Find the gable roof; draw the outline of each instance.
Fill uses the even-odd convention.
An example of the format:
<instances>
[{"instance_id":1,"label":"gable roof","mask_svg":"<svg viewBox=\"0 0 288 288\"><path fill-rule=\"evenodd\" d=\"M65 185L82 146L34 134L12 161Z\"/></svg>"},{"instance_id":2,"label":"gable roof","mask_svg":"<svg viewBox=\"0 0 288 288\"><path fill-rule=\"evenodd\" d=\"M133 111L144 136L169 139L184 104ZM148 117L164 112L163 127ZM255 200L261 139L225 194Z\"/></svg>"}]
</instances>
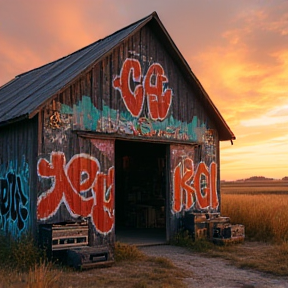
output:
<instances>
[{"instance_id":1,"label":"gable roof","mask_svg":"<svg viewBox=\"0 0 288 288\"><path fill-rule=\"evenodd\" d=\"M162 43L163 43L185 77L193 87L199 91L201 96L201 102L210 114L218 129L220 140L231 140L236 138L202 86L194 74L163 25L155 11L153 13L142 19L126 27L75 52L57 60L17 76L12 80L6 84L0 87L0 126L6 125L11 122L18 121L24 118L31 118L37 114L46 101L69 85L74 79L117 46L128 37L136 33L145 25L149 25Z\"/></svg>"}]
</instances>

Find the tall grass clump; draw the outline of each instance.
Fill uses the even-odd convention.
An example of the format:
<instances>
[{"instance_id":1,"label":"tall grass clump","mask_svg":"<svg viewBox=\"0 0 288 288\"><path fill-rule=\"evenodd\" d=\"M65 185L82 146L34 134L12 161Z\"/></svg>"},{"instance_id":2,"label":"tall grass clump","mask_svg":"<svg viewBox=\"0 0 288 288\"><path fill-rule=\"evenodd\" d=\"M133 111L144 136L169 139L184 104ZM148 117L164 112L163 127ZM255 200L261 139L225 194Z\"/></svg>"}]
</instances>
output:
<instances>
[{"instance_id":1,"label":"tall grass clump","mask_svg":"<svg viewBox=\"0 0 288 288\"><path fill-rule=\"evenodd\" d=\"M28 271L30 267L34 266L34 265L40 261L42 254L40 250L36 245L31 235L23 235L18 239L13 238L11 235L6 235L0 232L0 267L4 267L8 268L15 269L22 271Z\"/></svg>"},{"instance_id":2,"label":"tall grass clump","mask_svg":"<svg viewBox=\"0 0 288 288\"><path fill-rule=\"evenodd\" d=\"M32 236L28 234L24 235L17 239L9 235L0 232L0 287L3 285L9 287L14 287L14 284L18 282L25 283L25 286L20 286L27 288L59 288L58 282L61 272L52 268L52 262L46 262L43 252L37 246Z\"/></svg>"},{"instance_id":3,"label":"tall grass clump","mask_svg":"<svg viewBox=\"0 0 288 288\"><path fill-rule=\"evenodd\" d=\"M51 263L48 263L44 261L45 262L43 262L39 264L35 264L33 268L30 268L28 275L27 284L26 288L56 288L60 287L59 281L61 274L61 272L57 271L53 268Z\"/></svg>"},{"instance_id":4,"label":"tall grass clump","mask_svg":"<svg viewBox=\"0 0 288 288\"><path fill-rule=\"evenodd\" d=\"M114 255L116 261L129 260L140 260L144 258L146 258L145 257L144 253L139 250L135 245L131 245L119 242L116 242L115 245Z\"/></svg>"},{"instance_id":5,"label":"tall grass clump","mask_svg":"<svg viewBox=\"0 0 288 288\"><path fill-rule=\"evenodd\" d=\"M173 245L189 248L191 250L198 252L206 252L213 248L214 246L214 244L206 239L194 239L190 234L188 230L180 230L175 236L172 240L171 243Z\"/></svg>"},{"instance_id":6,"label":"tall grass clump","mask_svg":"<svg viewBox=\"0 0 288 288\"><path fill-rule=\"evenodd\" d=\"M274 242L279 243L288 241L288 199L288 195L278 194L258 194L254 195L244 194L222 194L221 214L230 217L232 223L237 224L243 224L245 227L245 235L246 239L267 242Z\"/></svg>"}]
</instances>

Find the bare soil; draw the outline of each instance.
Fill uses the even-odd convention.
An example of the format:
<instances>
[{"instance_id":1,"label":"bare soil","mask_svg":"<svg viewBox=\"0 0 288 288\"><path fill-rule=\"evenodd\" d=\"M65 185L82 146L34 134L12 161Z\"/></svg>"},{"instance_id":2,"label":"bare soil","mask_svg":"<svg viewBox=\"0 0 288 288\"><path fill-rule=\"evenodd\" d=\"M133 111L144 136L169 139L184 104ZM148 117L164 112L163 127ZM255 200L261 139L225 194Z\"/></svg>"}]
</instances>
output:
<instances>
[{"instance_id":1,"label":"bare soil","mask_svg":"<svg viewBox=\"0 0 288 288\"><path fill-rule=\"evenodd\" d=\"M288 287L288 277L278 276L274 276L267 273L260 272L250 269L245 269L239 268L231 263L231 260L226 260L222 258L209 257L208 255L201 254L190 251L186 248L168 245L161 246L153 246L140 248L141 251L150 256L164 257L170 259L175 265L185 272L184 282L188 287L223 288L232 288L236 287L247 288L262 288L266 287L273 288L283 288ZM247 251L246 255L249 259L249 250L255 248L255 244L248 242L242 247ZM261 248L257 243L258 249L262 249Z\"/></svg>"}]
</instances>

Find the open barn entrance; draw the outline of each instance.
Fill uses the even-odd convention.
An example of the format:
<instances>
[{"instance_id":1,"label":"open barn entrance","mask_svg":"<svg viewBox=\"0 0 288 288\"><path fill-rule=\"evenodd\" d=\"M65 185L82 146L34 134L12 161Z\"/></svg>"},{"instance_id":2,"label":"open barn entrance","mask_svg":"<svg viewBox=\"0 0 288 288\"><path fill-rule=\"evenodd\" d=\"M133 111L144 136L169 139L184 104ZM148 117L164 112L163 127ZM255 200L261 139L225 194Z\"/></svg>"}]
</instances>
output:
<instances>
[{"instance_id":1,"label":"open barn entrance","mask_svg":"<svg viewBox=\"0 0 288 288\"><path fill-rule=\"evenodd\" d=\"M115 221L116 241L137 245L160 244L166 243L166 228L167 168L166 161L167 145L143 142L123 141L117 140L115 146L116 155L115 158L115 174L116 178L115 189Z\"/></svg>"}]
</instances>

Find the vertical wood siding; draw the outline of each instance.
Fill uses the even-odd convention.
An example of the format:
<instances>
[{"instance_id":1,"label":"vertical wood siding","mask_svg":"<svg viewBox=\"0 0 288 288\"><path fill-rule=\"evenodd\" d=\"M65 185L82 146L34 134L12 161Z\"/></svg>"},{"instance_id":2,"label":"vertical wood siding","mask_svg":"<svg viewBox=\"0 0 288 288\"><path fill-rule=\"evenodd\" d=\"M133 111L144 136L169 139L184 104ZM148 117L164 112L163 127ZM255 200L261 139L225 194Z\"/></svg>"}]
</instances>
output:
<instances>
[{"instance_id":1,"label":"vertical wood siding","mask_svg":"<svg viewBox=\"0 0 288 288\"><path fill-rule=\"evenodd\" d=\"M196 95L199 89L188 84L173 60L162 45L148 28L144 27L141 31L126 40L84 74L79 77L75 82L54 99L57 103L57 110L70 126L69 129L104 133L115 135L150 139L187 141L191 143L202 142L206 129L215 129L215 126ZM141 92L137 97L137 89L141 86L143 90L143 103L136 109L133 101L139 100ZM163 95L171 90L172 98L170 107ZM136 116L129 110L129 106L138 112ZM157 118L157 115L164 109L167 113L162 112L163 117ZM135 73L138 68L140 75L135 79ZM150 89L152 94L148 96ZM120 76L129 75L124 78ZM150 75L151 79L146 78ZM156 109L160 109L157 113Z\"/></svg>"},{"instance_id":2,"label":"vertical wood siding","mask_svg":"<svg viewBox=\"0 0 288 288\"><path fill-rule=\"evenodd\" d=\"M175 63L163 46L155 37L152 31L147 26L123 42L109 54L80 76L68 87L52 99L44 108L41 115L43 126L37 168L39 183L37 210L38 220L42 223L57 223L89 219L90 233L90 243L94 245L103 244L108 239L113 243L114 213L114 140L98 140L98 136L107 135L112 139L119 137L134 139L186 143L190 145L171 145L171 201L172 221L170 225L172 230L177 228L176 219L186 211L196 209L218 209L218 191L212 187L217 182L218 148L218 135L214 124L196 94L199 93L198 89L186 81ZM187 176L190 180L194 177L187 172L193 166L200 183L197 187L180 184L182 178ZM102 207L95 205L97 194L95 188L103 197ZM97 178L96 170L102 175ZM210 187L201 186L202 182ZM85 135L90 138L84 138L79 135Z\"/></svg>"},{"instance_id":3,"label":"vertical wood siding","mask_svg":"<svg viewBox=\"0 0 288 288\"><path fill-rule=\"evenodd\" d=\"M33 118L35 119L22 121L18 123L9 125L5 128L1 128L0 139L0 230L13 235L14 237L18 237L29 231L35 234L36 231L35 222L37 194L36 190L37 184L36 171L37 149L37 118Z\"/></svg>"},{"instance_id":4,"label":"vertical wood siding","mask_svg":"<svg viewBox=\"0 0 288 288\"><path fill-rule=\"evenodd\" d=\"M216 151L217 147L213 133L210 131L206 131L204 145L193 146L189 145L170 145L170 171L171 177L170 190L171 208L172 214L170 226L173 235L178 229L180 224L179 220L185 216L185 213L196 212L218 212L219 210L220 199L219 198L220 194L218 161L218 157L216 157Z\"/></svg>"}]
</instances>

